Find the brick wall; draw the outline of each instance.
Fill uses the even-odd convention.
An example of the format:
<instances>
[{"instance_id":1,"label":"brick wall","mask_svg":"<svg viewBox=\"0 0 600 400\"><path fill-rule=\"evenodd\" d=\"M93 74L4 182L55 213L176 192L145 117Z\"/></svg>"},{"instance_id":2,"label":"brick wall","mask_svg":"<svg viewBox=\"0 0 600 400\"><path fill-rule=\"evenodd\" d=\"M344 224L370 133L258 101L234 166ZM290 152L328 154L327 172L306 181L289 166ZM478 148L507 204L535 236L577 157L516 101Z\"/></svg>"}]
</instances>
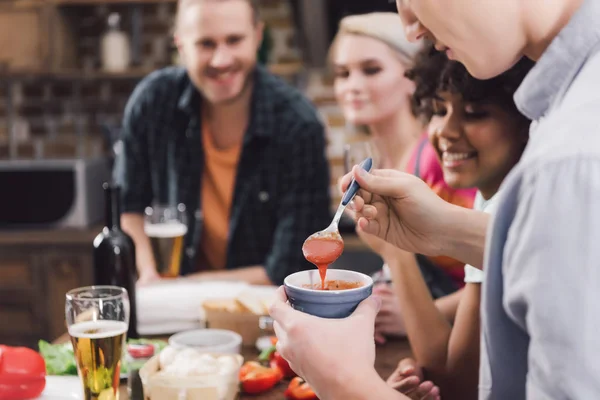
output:
<instances>
[{"instance_id":1,"label":"brick wall","mask_svg":"<svg viewBox=\"0 0 600 400\"><path fill-rule=\"evenodd\" d=\"M18 158L45 157L71 157L84 154L100 154L105 151L102 125L119 126L125 104L135 85L149 71L174 62L174 50L170 35L175 9L174 3L140 5L141 23L140 47L142 63L133 66L131 71L115 76L98 72L100 66L99 53L100 34L104 31L105 21L110 12L119 12L122 16L122 26L128 33L131 28L132 8L124 5L82 6L61 7L61 14L69 23L70 30L76 38L76 69L52 73L31 73L14 76L0 84L3 94L0 98L0 159L9 158L8 137L9 129L13 129L24 139L17 149ZM327 128L328 154L331 170L332 207L336 207L340 199L336 181L345 173L343 158L345 144L358 140L364 140L364 136L355 133L353 127L347 126L334 98L331 78L325 70L311 70L304 83L306 96L316 105ZM301 63L302 55L296 40L297 34L294 29L291 8L287 0L262 0L261 14L271 31L274 46L268 63L288 65ZM8 126L8 98L14 111L12 128ZM86 132L84 144L77 141L77 134Z\"/></svg>"},{"instance_id":2,"label":"brick wall","mask_svg":"<svg viewBox=\"0 0 600 400\"><path fill-rule=\"evenodd\" d=\"M80 62L79 67L96 68L100 66L99 56L99 42L106 25L106 19L111 12L118 12L121 16L123 30L132 33L132 20L135 9L139 10L141 27L140 44L141 58L138 66L149 68L159 67L172 63L176 58L176 53L171 36L175 12L175 3L160 3L158 4L142 4L135 8L125 5L114 4L90 7L72 6L63 9L73 26L73 31L78 38L78 58ZM287 0L261 0L261 16L270 30L273 42L273 49L269 59L269 63L285 63L301 61L301 55L297 45L291 7Z\"/></svg>"},{"instance_id":3,"label":"brick wall","mask_svg":"<svg viewBox=\"0 0 600 400\"><path fill-rule=\"evenodd\" d=\"M72 6L60 7L60 14L68 24L69 30L76 40L76 61L73 69L54 71L40 71L11 74L0 83L0 158L9 158L8 137L11 130L21 139L16 156L28 158L38 154L42 142L45 149L44 157L58 157L69 156L69 145L73 150L79 133L85 133L88 139L85 148L95 153L103 151L101 124L118 125L126 102L136 84L151 70L176 63L177 59L171 35L176 3L140 4L137 9L123 4ZM139 38L140 63L134 63L130 71L116 75L100 73L100 38L105 29L107 16L113 11L121 14L122 27L131 37L133 17L136 12L141 26ZM261 14L270 30L273 46L268 63L274 65L296 65L302 61L301 53L296 43L291 6L287 0L262 0ZM79 153L70 156L83 155Z\"/></svg>"}]
</instances>

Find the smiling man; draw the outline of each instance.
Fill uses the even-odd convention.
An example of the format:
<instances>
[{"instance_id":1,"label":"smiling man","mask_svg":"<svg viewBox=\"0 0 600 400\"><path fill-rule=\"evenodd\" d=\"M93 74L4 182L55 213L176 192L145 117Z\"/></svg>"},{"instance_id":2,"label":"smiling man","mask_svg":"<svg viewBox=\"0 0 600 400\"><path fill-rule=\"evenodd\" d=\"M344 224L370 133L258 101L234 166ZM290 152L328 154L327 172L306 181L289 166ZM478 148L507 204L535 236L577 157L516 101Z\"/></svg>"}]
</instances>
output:
<instances>
[{"instance_id":1,"label":"smiling man","mask_svg":"<svg viewBox=\"0 0 600 400\"><path fill-rule=\"evenodd\" d=\"M310 266L304 259L301 251L302 243L307 236L329 223L329 176L325 150L324 129L310 103L298 92L257 64L257 51L262 41L263 25L259 18L257 0L179 0L174 38L184 67L170 67L151 74L138 85L128 102L123 123L123 151L116 164L115 174L122 187L123 227L135 241L139 283L147 283L160 279L149 239L144 232L143 211L150 204L173 202L185 204L188 215L188 229L181 257L180 274L200 279L242 280L253 283L281 283L288 274Z\"/></svg>"},{"instance_id":2,"label":"smiling man","mask_svg":"<svg viewBox=\"0 0 600 400\"><path fill-rule=\"evenodd\" d=\"M600 28L600 1L594 0L400 0L396 2L410 40L427 37L451 58L463 63L472 75L483 80L500 75L524 56L537 62L513 97L520 112L533 121L529 143L520 161L503 183L498 194L497 210L492 224L486 214L444 203L415 177L395 171L375 171L368 175L357 168L343 179L342 188L354 177L361 186L353 211L359 229L408 251L429 255L446 255L484 269L486 275L482 298L482 353L479 386L479 399L593 399L600 394L600 340L596 339L600 324L600 223L600 208L593 202L600 197ZM322 320L290 309L281 290L279 300L272 306L279 351L314 388L321 399L389 399L406 398L389 390L374 371L373 321L380 305L375 298L366 299L351 317L341 320Z\"/></svg>"}]
</instances>

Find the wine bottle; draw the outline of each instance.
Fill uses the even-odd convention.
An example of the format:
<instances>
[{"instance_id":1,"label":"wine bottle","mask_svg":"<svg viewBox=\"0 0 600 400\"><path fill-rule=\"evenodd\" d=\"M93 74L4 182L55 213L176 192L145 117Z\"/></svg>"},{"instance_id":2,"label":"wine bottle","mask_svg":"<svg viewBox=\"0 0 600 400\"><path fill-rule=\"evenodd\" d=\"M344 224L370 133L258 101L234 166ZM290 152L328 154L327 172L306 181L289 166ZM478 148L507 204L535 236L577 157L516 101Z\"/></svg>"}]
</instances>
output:
<instances>
[{"instance_id":1,"label":"wine bottle","mask_svg":"<svg viewBox=\"0 0 600 400\"><path fill-rule=\"evenodd\" d=\"M138 338L137 327L136 298L135 288L136 278L135 246L131 237L121 230L120 219L121 214L120 207L120 186L103 183L105 198L105 225L102 230L93 241L94 253L94 272L96 285L112 285L125 288L128 293L130 305L130 317L127 338Z\"/></svg>"}]
</instances>

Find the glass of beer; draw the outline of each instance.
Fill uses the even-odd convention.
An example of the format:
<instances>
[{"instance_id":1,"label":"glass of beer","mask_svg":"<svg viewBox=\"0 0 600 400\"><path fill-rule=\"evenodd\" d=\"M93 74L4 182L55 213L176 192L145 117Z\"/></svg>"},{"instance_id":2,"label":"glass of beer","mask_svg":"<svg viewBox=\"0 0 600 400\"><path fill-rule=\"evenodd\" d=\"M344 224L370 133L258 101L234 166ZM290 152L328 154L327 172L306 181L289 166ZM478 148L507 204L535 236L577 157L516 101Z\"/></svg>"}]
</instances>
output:
<instances>
[{"instance_id":1,"label":"glass of beer","mask_svg":"<svg viewBox=\"0 0 600 400\"><path fill-rule=\"evenodd\" d=\"M152 207L147 207L145 211L145 218L144 229L151 242L154 258L157 264L158 272L162 275L168 277L175 277L179 276L181 257L183 248L184 238L188 230L185 205L180 204L176 206L164 205L155 205Z\"/></svg>"},{"instance_id":2,"label":"glass of beer","mask_svg":"<svg viewBox=\"0 0 600 400\"><path fill-rule=\"evenodd\" d=\"M66 295L65 313L68 330L73 347L79 376L82 382L85 400L118 400L119 395L120 372L122 355L125 344L129 320L130 308L129 298L126 289L115 286L91 286L71 290Z\"/></svg>"}]
</instances>

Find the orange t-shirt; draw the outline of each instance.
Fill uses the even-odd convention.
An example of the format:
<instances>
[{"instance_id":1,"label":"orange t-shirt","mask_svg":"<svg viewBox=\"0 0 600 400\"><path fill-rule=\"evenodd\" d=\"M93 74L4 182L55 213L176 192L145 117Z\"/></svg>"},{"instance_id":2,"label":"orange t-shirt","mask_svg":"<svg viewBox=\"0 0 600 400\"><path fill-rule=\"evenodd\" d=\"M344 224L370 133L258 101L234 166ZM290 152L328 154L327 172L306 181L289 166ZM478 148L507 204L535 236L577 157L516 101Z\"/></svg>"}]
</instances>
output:
<instances>
[{"instance_id":1,"label":"orange t-shirt","mask_svg":"<svg viewBox=\"0 0 600 400\"><path fill-rule=\"evenodd\" d=\"M226 267L226 255L228 239L230 212L233 196L237 167L241 148L241 144L225 149L218 149L214 143L207 124L203 124L202 133L202 141L204 153L204 166L201 189L201 201L203 213L203 228L200 245L204 260L208 265L201 267L212 269L221 269Z\"/></svg>"}]
</instances>

